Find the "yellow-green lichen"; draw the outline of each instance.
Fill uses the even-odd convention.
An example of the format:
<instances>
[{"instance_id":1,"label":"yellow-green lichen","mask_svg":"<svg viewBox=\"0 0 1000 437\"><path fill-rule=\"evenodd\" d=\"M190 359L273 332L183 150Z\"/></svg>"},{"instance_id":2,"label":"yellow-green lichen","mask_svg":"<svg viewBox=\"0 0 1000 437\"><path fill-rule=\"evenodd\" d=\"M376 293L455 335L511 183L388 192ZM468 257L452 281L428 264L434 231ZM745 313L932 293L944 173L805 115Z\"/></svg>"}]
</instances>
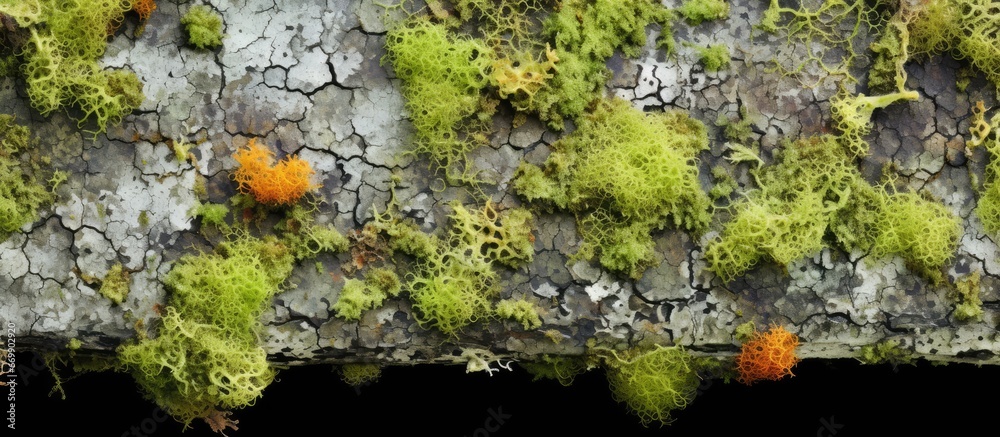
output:
<instances>
[{"instance_id":1,"label":"yellow-green lichen","mask_svg":"<svg viewBox=\"0 0 1000 437\"><path fill-rule=\"evenodd\" d=\"M129 271L125 270L121 263L116 263L110 268L101 282L99 292L106 298L120 306L128 294L130 289L129 283L130 277Z\"/></svg>"},{"instance_id":2,"label":"yellow-green lichen","mask_svg":"<svg viewBox=\"0 0 1000 437\"><path fill-rule=\"evenodd\" d=\"M954 288L949 294L956 304L954 315L959 321L981 321L984 313L980 296L980 286L981 274L978 270L954 282Z\"/></svg>"},{"instance_id":3,"label":"yellow-green lichen","mask_svg":"<svg viewBox=\"0 0 1000 437\"><path fill-rule=\"evenodd\" d=\"M96 62L104 53L108 39L121 24L127 11L131 8L131 2L126 0L77 0L67 1L45 0L25 2L7 0L0 3L0 14L10 15L23 29L18 31L23 42L20 54L21 60L20 71L27 85L27 93L33 107L43 115L48 115L54 111L72 106L79 109L79 123L82 127L88 119L96 123L96 134L105 131L108 124L116 124L144 101L143 86L134 73L122 70L105 70Z\"/></svg>"},{"instance_id":4,"label":"yellow-green lichen","mask_svg":"<svg viewBox=\"0 0 1000 437\"><path fill-rule=\"evenodd\" d=\"M377 381L381 375L382 371L381 367L377 364L365 363L350 363L340 366L339 370L342 380L350 386L357 387Z\"/></svg>"},{"instance_id":5,"label":"yellow-green lichen","mask_svg":"<svg viewBox=\"0 0 1000 437\"><path fill-rule=\"evenodd\" d=\"M188 43L201 50L210 50L218 47L222 45L222 40L225 36L223 32L223 22L222 17L209 6L205 5L195 5L190 8L181 19L180 23L184 27L187 37Z\"/></svg>"},{"instance_id":6,"label":"yellow-green lichen","mask_svg":"<svg viewBox=\"0 0 1000 437\"><path fill-rule=\"evenodd\" d=\"M532 303L525 300L503 300L497 304L495 309L498 317L513 320L519 322L525 330L538 329L542 324L537 307Z\"/></svg>"},{"instance_id":7,"label":"yellow-green lichen","mask_svg":"<svg viewBox=\"0 0 1000 437\"><path fill-rule=\"evenodd\" d=\"M5 240L9 234L17 231L26 224L33 222L39 218L39 209L54 199L52 192L39 182L39 170L26 162L21 162L19 158L24 154L32 152L37 142L27 127L17 124L13 116L0 113L0 241Z\"/></svg>"},{"instance_id":8,"label":"yellow-green lichen","mask_svg":"<svg viewBox=\"0 0 1000 437\"><path fill-rule=\"evenodd\" d=\"M901 347L899 341L888 340L873 344L862 346L858 353L857 358L860 362L870 365L885 364L887 363L896 366L904 364L913 365L916 359L912 352Z\"/></svg>"},{"instance_id":9,"label":"yellow-green lichen","mask_svg":"<svg viewBox=\"0 0 1000 437\"><path fill-rule=\"evenodd\" d=\"M681 112L644 113L635 109L625 100L601 100L592 113L582 119L577 130L554 144L552 153L541 167L525 163L517 170L513 184L515 191L528 201L544 209L567 209L576 216L579 231L584 241L578 256L585 258L597 257L605 268L638 278L644 269L653 263L651 232L671 225L699 233L705 229L710 219L710 200L699 184L695 156L708 146L707 132L703 124ZM609 176L607 168L615 168L614 178Z\"/></svg>"},{"instance_id":10,"label":"yellow-green lichen","mask_svg":"<svg viewBox=\"0 0 1000 437\"><path fill-rule=\"evenodd\" d=\"M170 293L156 336L118 347L119 359L148 397L186 427L196 418L207 418L252 404L275 377L275 371L266 360L266 353L259 343L262 326L259 318L291 272L294 258L286 247L273 237L255 238L238 229L231 238L218 246L217 252L185 256L176 262L163 281Z\"/></svg>"},{"instance_id":11,"label":"yellow-green lichen","mask_svg":"<svg viewBox=\"0 0 1000 437\"><path fill-rule=\"evenodd\" d=\"M657 345L648 349L634 349L622 352L610 352L606 354L605 365L608 380L615 400L626 404L631 412L638 416L644 426L653 423L666 424L672 422L672 412L685 408L694 398L701 380L696 372L694 360L688 352L679 347L668 347Z\"/></svg>"},{"instance_id":12,"label":"yellow-green lichen","mask_svg":"<svg viewBox=\"0 0 1000 437\"><path fill-rule=\"evenodd\" d=\"M359 320L363 311L380 307L387 298L398 296L401 290L401 281L396 273L386 268L374 268L366 272L364 280L349 278L341 290L336 301L331 308L337 316L349 320Z\"/></svg>"}]
</instances>

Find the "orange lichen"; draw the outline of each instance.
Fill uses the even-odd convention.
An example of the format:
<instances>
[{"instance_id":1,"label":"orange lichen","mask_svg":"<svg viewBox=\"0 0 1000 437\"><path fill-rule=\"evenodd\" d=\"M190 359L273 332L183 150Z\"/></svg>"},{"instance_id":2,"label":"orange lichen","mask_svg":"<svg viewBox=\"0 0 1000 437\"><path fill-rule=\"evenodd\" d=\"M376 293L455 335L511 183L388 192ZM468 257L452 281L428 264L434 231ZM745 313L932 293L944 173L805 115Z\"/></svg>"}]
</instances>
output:
<instances>
[{"instance_id":1,"label":"orange lichen","mask_svg":"<svg viewBox=\"0 0 1000 437\"><path fill-rule=\"evenodd\" d=\"M146 21L157 7L154 0L133 0L132 5L132 10L137 13L141 21Z\"/></svg>"},{"instance_id":2,"label":"orange lichen","mask_svg":"<svg viewBox=\"0 0 1000 437\"><path fill-rule=\"evenodd\" d=\"M794 376L790 369L799 361L795 354L795 349L799 343L798 337L779 326L772 326L768 332L755 332L752 338L743 345L741 351L736 357L736 365L740 375L738 381L744 384L749 385L760 380L777 380L786 376Z\"/></svg>"},{"instance_id":3,"label":"orange lichen","mask_svg":"<svg viewBox=\"0 0 1000 437\"><path fill-rule=\"evenodd\" d=\"M258 146L255 139L251 139L246 147L239 149L233 156L239 166L234 172L232 177L239 185L239 190L244 193L252 195L257 202L273 206L294 204L307 192L320 187L310 180L315 173L309 163L295 156L288 157L275 164L275 154L265 146Z\"/></svg>"}]
</instances>

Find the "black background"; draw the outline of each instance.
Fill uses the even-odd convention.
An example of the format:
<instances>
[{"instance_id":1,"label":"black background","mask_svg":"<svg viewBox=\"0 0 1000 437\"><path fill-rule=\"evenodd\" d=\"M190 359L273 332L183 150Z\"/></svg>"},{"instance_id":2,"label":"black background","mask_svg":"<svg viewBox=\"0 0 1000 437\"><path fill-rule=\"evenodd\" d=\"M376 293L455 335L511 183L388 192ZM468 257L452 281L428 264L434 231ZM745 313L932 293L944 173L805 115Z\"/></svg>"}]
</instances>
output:
<instances>
[{"instance_id":1,"label":"black background","mask_svg":"<svg viewBox=\"0 0 1000 437\"><path fill-rule=\"evenodd\" d=\"M967 365L931 366L923 361L916 366L864 366L852 360L806 360L793 369L797 376L776 382L763 382L750 387L718 381L703 384L704 390L688 408L676 413L673 425L645 427L612 398L603 374L596 370L578 377L574 385L566 388L553 381L531 382L531 377L515 366L513 372L465 374L463 366L423 366L386 368L378 382L356 389L343 383L328 365L283 370L255 405L235 413L241 430L228 432L229 437L271 435L340 435L347 434L384 435L483 436L490 409L509 416L490 436L577 435L638 435L705 436L741 434L778 436L919 435L942 432L953 435L980 429L994 435L1000 390L1000 367ZM48 395L53 378L44 370L23 380L25 368L33 368L27 353L18 355L22 380L16 388L17 435L73 435L85 431L98 436L132 435L131 426L145 436L193 436L214 435L199 421L185 433L171 418L161 423L153 421L155 405L143 399L128 374L87 374L64 384L68 399ZM143 421L147 430L156 427L151 434L142 433Z\"/></svg>"}]
</instances>

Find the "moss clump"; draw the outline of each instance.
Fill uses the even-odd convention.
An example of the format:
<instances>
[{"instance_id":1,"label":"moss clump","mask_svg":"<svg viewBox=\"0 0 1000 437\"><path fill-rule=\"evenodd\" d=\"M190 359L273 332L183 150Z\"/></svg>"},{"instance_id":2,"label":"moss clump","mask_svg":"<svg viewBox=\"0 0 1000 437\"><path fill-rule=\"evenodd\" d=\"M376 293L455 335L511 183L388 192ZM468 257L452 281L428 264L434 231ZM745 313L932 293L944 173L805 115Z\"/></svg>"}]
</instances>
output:
<instances>
[{"instance_id":1,"label":"moss clump","mask_svg":"<svg viewBox=\"0 0 1000 437\"><path fill-rule=\"evenodd\" d=\"M542 324L536 306L530 302L525 300L504 300L498 303L495 310L498 317L513 320L519 322L525 330L538 329Z\"/></svg>"},{"instance_id":2,"label":"moss clump","mask_svg":"<svg viewBox=\"0 0 1000 437\"><path fill-rule=\"evenodd\" d=\"M923 198L915 193L898 193L887 196L880 212L880 217L877 227L878 236L872 248L872 256L883 257L890 255L899 255L905 260L909 268L939 283L942 278L940 269L953 257L961 231L959 218L941 204Z\"/></svg>"},{"instance_id":3,"label":"moss clump","mask_svg":"<svg viewBox=\"0 0 1000 437\"><path fill-rule=\"evenodd\" d=\"M851 95L841 92L831 100L831 115L836 127L840 132L839 140L844 146L849 151L855 156L862 157L868 155L869 147L867 141L864 137L870 133L872 127L871 118L872 114L875 109L883 108L895 102L903 100L916 100L920 97L917 91L903 91L877 96L867 96L863 94Z\"/></svg>"},{"instance_id":4,"label":"moss clump","mask_svg":"<svg viewBox=\"0 0 1000 437\"><path fill-rule=\"evenodd\" d=\"M359 363L357 364L343 364L339 369L342 380L350 386L357 387L377 381L381 375L382 369L376 364Z\"/></svg>"},{"instance_id":5,"label":"moss clump","mask_svg":"<svg viewBox=\"0 0 1000 437\"><path fill-rule=\"evenodd\" d=\"M980 286L981 274L978 270L954 282L954 289L948 294L956 303L954 315L959 321L981 321L983 315L982 302L980 295Z\"/></svg>"},{"instance_id":6,"label":"moss clump","mask_svg":"<svg viewBox=\"0 0 1000 437\"><path fill-rule=\"evenodd\" d=\"M794 260L819 250L824 245L823 238L834 211L847 200L851 183L861 178L833 137L817 137L785 144L774 166L760 168L754 171L759 188L748 193L746 197L732 205L733 218L725 226L720 236L709 242L705 253L709 268L727 283L765 259L784 265Z\"/></svg>"},{"instance_id":7,"label":"moss clump","mask_svg":"<svg viewBox=\"0 0 1000 437\"><path fill-rule=\"evenodd\" d=\"M233 238L219 246L217 252L186 256L177 261L165 279L165 284L171 293L155 337L120 346L118 350L120 360L148 396L187 428L195 418L216 419L222 412L244 407L253 403L274 378L275 372L266 361L266 353L259 343L261 325L259 318L291 271L294 259L285 246L273 238L256 239L239 230Z\"/></svg>"},{"instance_id":8,"label":"moss clump","mask_svg":"<svg viewBox=\"0 0 1000 437\"><path fill-rule=\"evenodd\" d=\"M181 19L181 25L183 25L188 39L188 43L201 50L212 50L222 45L222 40L225 36L223 32L223 21L221 16L210 7L206 5L197 5L191 7Z\"/></svg>"},{"instance_id":9,"label":"moss clump","mask_svg":"<svg viewBox=\"0 0 1000 437\"><path fill-rule=\"evenodd\" d=\"M12 233L18 231L21 227L38 219L40 208L53 200L54 196L44 185L38 182L40 171L37 165L32 167L29 162L22 163L19 159L23 154L31 152L37 142L32 136L28 128L17 124L13 116L6 114L0 114L0 241L4 240Z\"/></svg>"},{"instance_id":10,"label":"moss clump","mask_svg":"<svg viewBox=\"0 0 1000 437\"><path fill-rule=\"evenodd\" d=\"M874 259L895 255L902 256L910 269L934 281L940 280L940 269L953 254L958 238L958 219L939 203L927 200L914 193L889 193L871 186L863 179L839 141L832 135L799 140L785 145L778 156L776 164L752 171L759 187L731 206L733 216L718 237L708 243L705 254L709 269L728 283L763 260L773 261L782 265L816 252L829 243L823 239L829 233L847 250L871 251Z\"/></svg>"},{"instance_id":11,"label":"moss clump","mask_svg":"<svg viewBox=\"0 0 1000 437\"><path fill-rule=\"evenodd\" d=\"M105 51L108 38L121 23L126 12L131 9L131 2L118 0L78 0L68 1L40 0L31 2L0 2L0 14L10 15L21 29L17 30L23 43L19 50L21 61L20 70L28 87L27 92L33 107L43 115L68 106L75 106L81 110L80 125L91 119L97 124L96 134L105 131L107 125L117 123L144 101L143 86L134 73L121 70L104 70L96 63Z\"/></svg>"},{"instance_id":12,"label":"moss clump","mask_svg":"<svg viewBox=\"0 0 1000 437\"><path fill-rule=\"evenodd\" d=\"M204 204L199 204L192 212L193 216L202 218L202 226L214 226L220 229L225 229L228 225L225 219L229 213L229 208L223 204L206 203Z\"/></svg>"},{"instance_id":13,"label":"moss clump","mask_svg":"<svg viewBox=\"0 0 1000 437\"><path fill-rule=\"evenodd\" d=\"M124 269L121 263L117 263L110 268L102 281L99 291L103 296L118 305L122 303L129 293L129 282L130 276L128 271Z\"/></svg>"},{"instance_id":14,"label":"moss clump","mask_svg":"<svg viewBox=\"0 0 1000 437\"><path fill-rule=\"evenodd\" d=\"M337 300L332 307L337 316L349 320L359 320L363 311L380 307L387 298L398 296L401 290L401 281L394 271L384 268L375 268L366 272L364 280L348 279L341 290Z\"/></svg>"},{"instance_id":15,"label":"moss clump","mask_svg":"<svg viewBox=\"0 0 1000 437\"><path fill-rule=\"evenodd\" d=\"M443 239L419 231L414 225L403 222L397 215L394 200L385 213L375 213L374 229L389 235L389 246L395 250L400 250L416 258L414 268L407 276L404 288L409 292L417 322L421 327L437 329L450 336L456 336L466 326L479 320L496 317L492 302L500 295L499 276L493 265L500 264L516 268L530 261L533 253L530 212L518 208L498 210L489 202L481 209L471 211L461 204L452 204L451 226Z\"/></svg>"},{"instance_id":16,"label":"moss clump","mask_svg":"<svg viewBox=\"0 0 1000 437\"><path fill-rule=\"evenodd\" d=\"M286 217L276 225L275 229L280 237L282 242L288 249L290 254L298 261L313 258L322 253L339 253L347 251L350 241L331 224L321 225L316 223L311 211L298 204L286 210Z\"/></svg>"},{"instance_id":17,"label":"moss clump","mask_svg":"<svg viewBox=\"0 0 1000 437\"><path fill-rule=\"evenodd\" d=\"M857 359L864 364L873 365L889 363L895 367L902 364L913 365L916 359L913 356L912 352L901 347L898 341L889 340L874 344L863 346L859 351Z\"/></svg>"},{"instance_id":18,"label":"moss clump","mask_svg":"<svg viewBox=\"0 0 1000 437\"><path fill-rule=\"evenodd\" d=\"M694 156L709 145L704 125L681 112L645 114L621 99L600 101L592 114L582 119L577 130L553 145L553 152L541 167L523 163L515 173L514 188L523 198L544 209L565 209L576 215L578 228L584 242L578 255L583 258L597 257L605 268L637 278L653 260L651 231L671 225L697 232L704 230L710 219L710 201L700 185ZM610 168L616 169L612 178L606 170Z\"/></svg>"},{"instance_id":19,"label":"moss clump","mask_svg":"<svg viewBox=\"0 0 1000 437\"><path fill-rule=\"evenodd\" d=\"M698 25L705 21L719 20L728 17L730 9L728 2L724 0L685 0L677 10L686 20L690 25Z\"/></svg>"},{"instance_id":20,"label":"moss clump","mask_svg":"<svg viewBox=\"0 0 1000 437\"><path fill-rule=\"evenodd\" d=\"M558 381L562 386L570 386L578 375L590 370L591 364L587 358L578 356L561 356L543 355L541 361L531 362L522 362L518 364L533 376L533 382L542 379L549 379Z\"/></svg>"},{"instance_id":21,"label":"moss clump","mask_svg":"<svg viewBox=\"0 0 1000 437\"><path fill-rule=\"evenodd\" d=\"M493 268L493 262L515 267L531 259L530 252L524 253L525 249L531 248L530 215L517 209L508 210L497 213L489 203L478 213L471 213L462 205L453 203L451 219L453 224L446 243L437 245L437 252L426 258L418 259L417 270L407 284L419 324L423 327L432 327L453 336L470 323L494 316L494 310L491 303L499 294L499 275Z\"/></svg>"},{"instance_id":22,"label":"moss clump","mask_svg":"<svg viewBox=\"0 0 1000 437\"><path fill-rule=\"evenodd\" d=\"M718 44L705 47L695 46L699 59L706 71L715 72L722 70L729 66L731 59L728 47L723 44Z\"/></svg>"},{"instance_id":23,"label":"moss clump","mask_svg":"<svg viewBox=\"0 0 1000 437\"><path fill-rule=\"evenodd\" d=\"M649 350L634 349L624 352L611 352L605 361L607 377L616 401L626 403L629 409L638 416L644 426L655 422L666 424L672 422L671 412L685 408L694 398L701 380L698 376L691 355L680 347L666 347L657 345Z\"/></svg>"},{"instance_id":24,"label":"moss clump","mask_svg":"<svg viewBox=\"0 0 1000 437\"><path fill-rule=\"evenodd\" d=\"M406 108L416 131L416 152L428 155L437 168L443 168L449 180L463 180L466 176L463 162L467 152L477 145L472 132L486 130L484 121L473 116L481 110L481 90L490 83L490 67L496 60L493 52L482 40L452 35L444 24L435 24L425 17L415 16L393 27L386 36L386 54L383 60L391 63L397 76L402 82L402 91L406 101Z\"/></svg>"},{"instance_id":25,"label":"moss clump","mask_svg":"<svg viewBox=\"0 0 1000 437\"><path fill-rule=\"evenodd\" d=\"M562 130L564 119L578 119L592 102L601 98L608 75L605 63L618 49L626 56L635 57L646 42L646 27L656 22L663 27L660 43L667 47L668 52L673 52L674 43L670 30L675 14L657 1L645 0L568 0L562 2L559 8L544 22L544 35L553 42L552 46L559 61L554 75L534 97L532 104L534 111L554 129Z\"/></svg>"}]
</instances>

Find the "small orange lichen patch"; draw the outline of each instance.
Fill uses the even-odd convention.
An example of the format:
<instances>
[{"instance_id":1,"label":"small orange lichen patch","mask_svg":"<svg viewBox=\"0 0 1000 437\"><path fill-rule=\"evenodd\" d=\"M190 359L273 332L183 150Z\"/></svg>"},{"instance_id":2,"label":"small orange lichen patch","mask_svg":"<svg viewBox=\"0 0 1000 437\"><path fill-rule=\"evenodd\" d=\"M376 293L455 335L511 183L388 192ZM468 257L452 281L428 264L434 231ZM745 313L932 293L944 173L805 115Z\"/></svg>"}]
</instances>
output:
<instances>
[{"instance_id":1,"label":"small orange lichen patch","mask_svg":"<svg viewBox=\"0 0 1000 437\"><path fill-rule=\"evenodd\" d=\"M309 163L295 156L288 157L275 164L275 154L265 146L258 146L255 139L250 139L249 143L234 154L234 158L239 165L233 175L233 179L239 184L239 191L253 196L257 202L273 206L294 204L307 192L320 187L310 180L315 173Z\"/></svg>"},{"instance_id":2,"label":"small orange lichen patch","mask_svg":"<svg viewBox=\"0 0 1000 437\"><path fill-rule=\"evenodd\" d=\"M132 5L132 10L137 13L141 21L146 21L157 7L154 0L133 0Z\"/></svg>"},{"instance_id":3,"label":"small orange lichen patch","mask_svg":"<svg viewBox=\"0 0 1000 437\"><path fill-rule=\"evenodd\" d=\"M760 380L777 380L785 376L794 376L790 369L799 361L794 352L799 343L798 337L779 326L775 326L766 332L756 332L751 340L743 344L741 351L736 357L736 365L740 374L738 381L744 384L749 385Z\"/></svg>"}]
</instances>

